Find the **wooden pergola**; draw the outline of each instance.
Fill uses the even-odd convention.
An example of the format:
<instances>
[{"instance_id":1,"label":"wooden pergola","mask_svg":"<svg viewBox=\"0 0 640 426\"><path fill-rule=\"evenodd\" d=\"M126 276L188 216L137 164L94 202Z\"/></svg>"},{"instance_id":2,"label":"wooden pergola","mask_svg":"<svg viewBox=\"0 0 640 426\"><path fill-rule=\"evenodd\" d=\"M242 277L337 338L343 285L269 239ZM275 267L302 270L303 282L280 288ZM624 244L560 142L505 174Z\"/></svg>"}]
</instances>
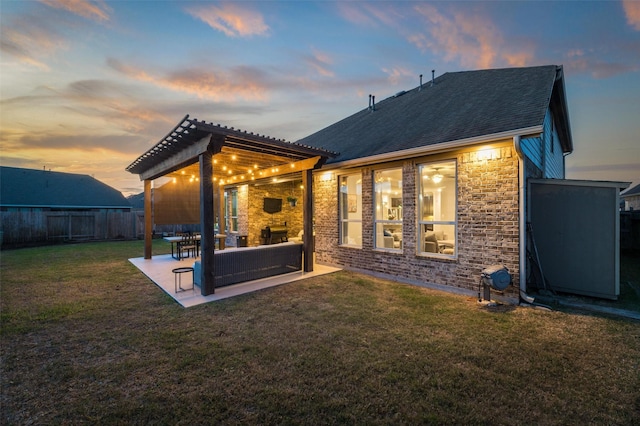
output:
<instances>
[{"instance_id":1,"label":"wooden pergola","mask_svg":"<svg viewBox=\"0 0 640 426\"><path fill-rule=\"evenodd\" d=\"M163 139L128 166L126 170L139 176L144 182L145 241L144 248L144 257L150 260L152 251L152 225L151 183L155 179L186 170L198 177L200 190L201 260L202 268L201 291L204 296L215 292L213 251L215 242L214 234L215 216L223 217L221 201L225 186L241 184L301 172L303 191L302 203L303 215L303 270L309 272L313 270L313 232L312 211L313 189L312 171L321 167L328 158L337 155L332 152L223 126L192 119L187 115Z\"/></svg>"}]
</instances>

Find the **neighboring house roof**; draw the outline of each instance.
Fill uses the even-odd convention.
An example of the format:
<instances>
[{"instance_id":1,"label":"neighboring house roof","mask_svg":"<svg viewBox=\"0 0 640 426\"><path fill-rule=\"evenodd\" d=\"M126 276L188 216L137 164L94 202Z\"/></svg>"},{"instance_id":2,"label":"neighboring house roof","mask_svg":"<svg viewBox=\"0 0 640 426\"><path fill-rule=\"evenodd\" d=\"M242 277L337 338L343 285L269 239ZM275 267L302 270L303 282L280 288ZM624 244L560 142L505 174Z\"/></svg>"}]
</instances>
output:
<instances>
[{"instance_id":1,"label":"neighboring house roof","mask_svg":"<svg viewBox=\"0 0 640 426\"><path fill-rule=\"evenodd\" d=\"M401 92L376 104L374 109L366 108L297 142L301 144L319 147L340 153L336 157L328 160L327 164L346 161L429 146L446 142L452 142L532 128L542 128L547 109L552 106L563 152L571 152L573 147L566 104L562 67L553 65L535 67L499 69L446 73L435 79L433 85L429 82L406 92Z\"/></svg>"},{"instance_id":2,"label":"neighboring house roof","mask_svg":"<svg viewBox=\"0 0 640 426\"><path fill-rule=\"evenodd\" d=\"M640 195L640 184L626 190L621 193L621 197L625 197L634 196Z\"/></svg>"},{"instance_id":3,"label":"neighboring house roof","mask_svg":"<svg viewBox=\"0 0 640 426\"><path fill-rule=\"evenodd\" d=\"M49 171L8 167L0 167L0 205L4 207L42 207L65 208L131 208L130 204L120 192L88 175L84 175Z\"/></svg>"},{"instance_id":4,"label":"neighboring house roof","mask_svg":"<svg viewBox=\"0 0 640 426\"><path fill-rule=\"evenodd\" d=\"M131 195L127 197L128 202L131 204L132 208L135 208L140 209L144 208L144 192L141 193L132 195Z\"/></svg>"}]
</instances>

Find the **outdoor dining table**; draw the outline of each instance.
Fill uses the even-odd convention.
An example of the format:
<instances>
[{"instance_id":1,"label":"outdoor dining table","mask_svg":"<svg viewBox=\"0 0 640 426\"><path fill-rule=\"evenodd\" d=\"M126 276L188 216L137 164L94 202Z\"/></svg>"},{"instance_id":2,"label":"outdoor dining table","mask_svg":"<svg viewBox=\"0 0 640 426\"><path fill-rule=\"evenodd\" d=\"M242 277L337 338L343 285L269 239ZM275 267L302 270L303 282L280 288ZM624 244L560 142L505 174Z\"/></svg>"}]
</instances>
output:
<instances>
[{"instance_id":1,"label":"outdoor dining table","mask_svg":"<svg viewBox=\"0 0 640 426\"><path fill-rule=\"evenodd\" d=\"M171 243L171 255L174 259L181 260L180 251L178 245L183 240L183 236L168 236L163 238L163 240ZM226 238L226 234L215 234L215 238L218 240L218 244L219 250L223 250L226 247L224 242ZM196 257L199 256L200 250L200 245L201 235L200 234L192 236L196 243ZM177 247L174 251L174 244Z\"/></svg>"},{"instance_id":2,"label":"outdoor dining table","mask_svg":"<svg viewBox=\"0 0 640 426\"><path fill-rule=\"evenodd\" d=\"M167 237L163 237L163 240L171 243L171 255L174 259L181 260L181 256L179 247L179 243L183 241L184 237L182 236L169 236ZM196 258L199 254L200 248L200 243L201 235L195 235L191 237L196 241ZM174 244L176 248L174 251Z\"/></svg>"}]
</instances>

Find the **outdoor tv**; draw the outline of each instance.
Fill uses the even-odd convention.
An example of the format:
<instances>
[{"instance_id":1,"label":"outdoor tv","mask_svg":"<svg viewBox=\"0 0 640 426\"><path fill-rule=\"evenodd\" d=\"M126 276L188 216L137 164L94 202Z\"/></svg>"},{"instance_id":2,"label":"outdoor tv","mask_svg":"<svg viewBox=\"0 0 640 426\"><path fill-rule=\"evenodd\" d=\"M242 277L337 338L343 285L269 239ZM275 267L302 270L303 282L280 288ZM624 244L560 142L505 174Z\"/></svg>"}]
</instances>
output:
<instances>
[{"instance_id":1,"label":"outdoor tv","mask_svg":"<svg viewBox=\"0 0 640 426\"><path fill-rule=\"evenodd\" d=\"M271 214L279 212L282 210L282 199L272 198L264 198L263 210L266 212Z\"/></svg>"}]
</instances>

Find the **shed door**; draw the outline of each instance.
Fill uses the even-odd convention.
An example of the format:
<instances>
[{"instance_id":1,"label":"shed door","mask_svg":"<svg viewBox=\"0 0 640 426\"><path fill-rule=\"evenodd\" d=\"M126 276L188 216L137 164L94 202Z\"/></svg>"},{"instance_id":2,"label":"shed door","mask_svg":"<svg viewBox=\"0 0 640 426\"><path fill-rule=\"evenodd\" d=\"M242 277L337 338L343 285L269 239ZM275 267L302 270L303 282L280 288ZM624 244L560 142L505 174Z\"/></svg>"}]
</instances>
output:
<instances>
[{"instance_id":1,"label":"shed door","mask_svg":"<svg viewBox=\"0 0 640 426\"><path fill-rule=\"evenodd\" d=\"M618 188L610 186L599 186L594 182L590 185L582 181L554 180L536 180L530 182L530 219L543 273L555 291L612 299L617 299L619 292L619 237Z\"/></svg>"}]
</instances>

